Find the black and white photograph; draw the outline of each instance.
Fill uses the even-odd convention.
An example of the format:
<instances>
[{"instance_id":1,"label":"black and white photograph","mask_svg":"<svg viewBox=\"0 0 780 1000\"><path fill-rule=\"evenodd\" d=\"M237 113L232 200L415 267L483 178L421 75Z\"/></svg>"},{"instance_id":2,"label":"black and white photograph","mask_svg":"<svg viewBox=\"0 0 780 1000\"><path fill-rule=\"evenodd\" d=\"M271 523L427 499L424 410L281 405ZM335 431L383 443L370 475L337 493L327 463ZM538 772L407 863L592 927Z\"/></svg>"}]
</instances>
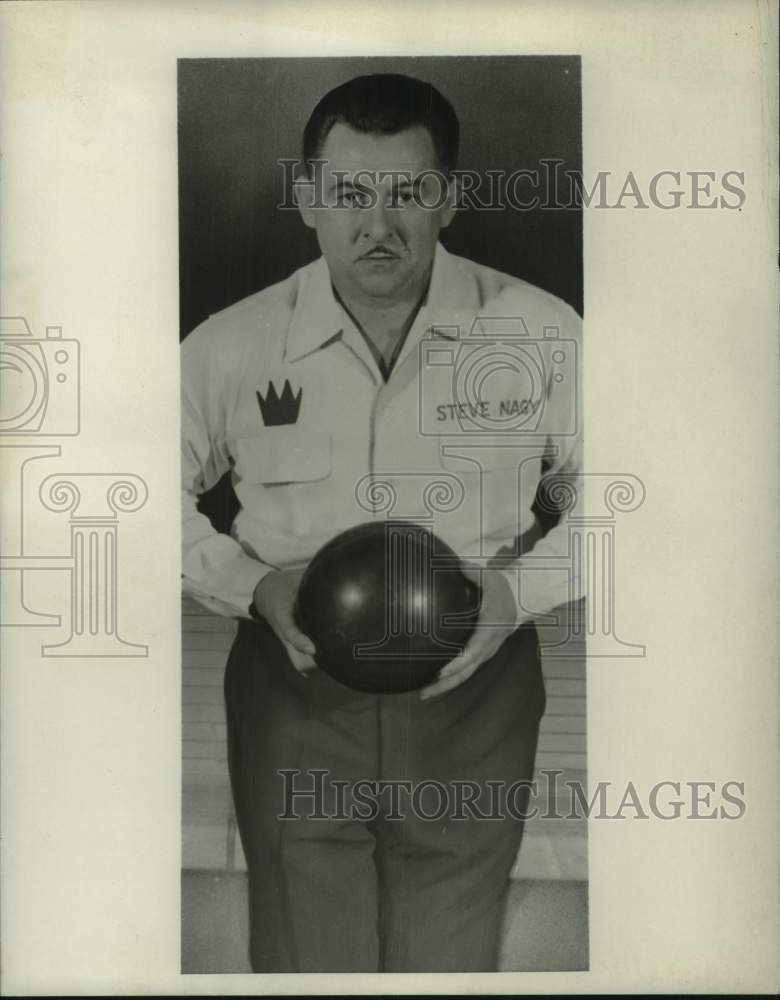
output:
<instances>
[{"instance_id":1,"label":"black and white photograph","mask_svg":"<svg viewBox=\"0 0 780 1000\"><path fill-rule=\"evenodd\" d=\"M585 619L581 566L567 515L576 502L582 465L582 232L580 207L554 205L551 178L581 175L580 65L577 57L183 60L179 65L183 552L182 969L192 972L473 972L588 968L586 818L561 803L566 780L585 788Z\"/></svg>"}]
</instances>

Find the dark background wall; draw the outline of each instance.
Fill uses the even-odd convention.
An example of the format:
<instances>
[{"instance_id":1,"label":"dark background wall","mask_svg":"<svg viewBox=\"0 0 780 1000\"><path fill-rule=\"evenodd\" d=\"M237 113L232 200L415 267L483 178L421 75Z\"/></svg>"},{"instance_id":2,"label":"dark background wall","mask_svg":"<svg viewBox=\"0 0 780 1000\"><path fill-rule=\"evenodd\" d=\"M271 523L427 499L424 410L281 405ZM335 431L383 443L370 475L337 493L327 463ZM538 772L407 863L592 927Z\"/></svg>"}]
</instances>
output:
<instances>
[{"instance_id":1,"label":"dark background wall","mask_svg":"<svg viewBox=\"0 0 780 1000\"><path fill-rule=\"evenodd\" d=\"M278 159L299 157L302 131L312 109L324 92L354 76L371 72L402 72L431 81L452 101L461 122L460 168L480 171L538 169L540 159L562 159L561 170L581 170L580 60L576 56L451 57L199 59L179 61L180 294L182 337L207 316L282 278L320 254L314 233L304 227L296 211L278 211L285 187ZM582 228L580 211L539 209L528 211L462 210L440 239L450 251L518 276L555 293L582 312ZM527 201L533 192L524 184L519 193Z\"/></svg>"}]
</instances>

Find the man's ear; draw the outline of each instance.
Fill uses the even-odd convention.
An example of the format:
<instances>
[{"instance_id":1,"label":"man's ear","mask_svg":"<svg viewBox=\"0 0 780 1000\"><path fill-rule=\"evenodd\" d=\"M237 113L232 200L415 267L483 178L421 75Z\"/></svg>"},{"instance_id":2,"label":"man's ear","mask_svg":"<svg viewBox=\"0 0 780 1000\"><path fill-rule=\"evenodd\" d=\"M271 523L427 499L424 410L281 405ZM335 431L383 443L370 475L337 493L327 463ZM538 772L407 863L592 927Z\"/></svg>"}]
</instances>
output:
<instances>
[{"instance_id":1,"label":"man's ear","mask_svg":"<svg viewBox=\"0 0 780 1000\"><path fill-rule=\"evenodd\" d=\"M306 176L303 176L296 179L293 184L293 196L302 219L305 225L310 228L315 228L316 220L316 214L315 210L312 206L315 198L315 185L313 180Z\"/></svg>"},{"instance_id":2,"label":"man's ear","mask_svg":"<svg viewBox=\"0 0 780 1000\"><path fill-rule=\"evenodd\" d=\"M446 200L441 211L441 229L445 228L450 225L456 215L460 194L458 181L456 177L451 174L447 178L447 185Z\"/></svg>"}]
</instances>

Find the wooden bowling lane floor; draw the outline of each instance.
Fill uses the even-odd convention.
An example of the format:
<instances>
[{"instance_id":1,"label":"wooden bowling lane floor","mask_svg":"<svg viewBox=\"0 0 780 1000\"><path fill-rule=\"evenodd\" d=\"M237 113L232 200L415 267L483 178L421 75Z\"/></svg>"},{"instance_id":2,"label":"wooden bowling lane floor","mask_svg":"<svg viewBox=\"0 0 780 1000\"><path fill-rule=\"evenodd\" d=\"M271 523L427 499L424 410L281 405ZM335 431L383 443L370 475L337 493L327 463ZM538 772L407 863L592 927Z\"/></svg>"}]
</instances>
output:
<instances>
[{"instance_id":1,"label":"wooden bowling lane floor","mask_svg":"<svg viewBox=\"0 0 780 1000\"><path fill-rule=\"evenodd\" d=\"M586 881L558 879L517 879L512 882L507 905L500 971L579 971L588 969L588 893ZM185 871L182 877L182 973L251 973L247 957L247 923L246 876L243 872L205 871Z\"/></svg>"}]
</instances>

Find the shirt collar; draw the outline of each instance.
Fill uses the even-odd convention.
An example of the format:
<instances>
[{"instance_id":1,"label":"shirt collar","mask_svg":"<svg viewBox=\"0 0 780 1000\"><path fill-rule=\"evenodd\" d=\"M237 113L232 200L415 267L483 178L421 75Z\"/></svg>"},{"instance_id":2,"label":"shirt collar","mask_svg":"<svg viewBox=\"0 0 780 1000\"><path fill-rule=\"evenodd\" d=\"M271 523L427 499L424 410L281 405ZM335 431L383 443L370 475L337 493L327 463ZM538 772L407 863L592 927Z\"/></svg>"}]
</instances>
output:
<instances>
[{"instance_id":1,"label":"shirt collar","mask_svg":"<svg viewBox=\"0 0 780 1000\"><path fill-rule=\"evenodd\" d=\"M452 339L468 336L475 317L479 311L479 299L478 290L472 277L461 268L459 258L450 253L439 243L436 248L429 288L415 325L421 334L432 333Z\"/></svg>"},{"instance_id":2,"label":"shirt collar","mask_svg":"<svg viewBox=\"0 0 780 1000\"><path fill-rule=\"evenodd\" d=\"M411 329L396 364L408 353L421 337L429 333L451 339L468 336L479 307L479 294L473 279L458 267L458 258L448 252L441 244L437 242L428 293ZM342 335L344 324L344 313L333 292L330 273L324 258L320 257L306 270L286 338L285 356L288 361L295 361L336 340Z\"/></svg>"},{"instance_id":3,"label":"shirt collar","mask_svg":"<svg viewBox=\"0 0 780 1000\"><path fill-rule=\"evenodd\" d=\"M344 319L343 312L333 293L329 271L324 257L320 257L306 269L286 338L285 353L287 361L295 361L339 338L343 329Z\"/></svg>"}]
</instances>

